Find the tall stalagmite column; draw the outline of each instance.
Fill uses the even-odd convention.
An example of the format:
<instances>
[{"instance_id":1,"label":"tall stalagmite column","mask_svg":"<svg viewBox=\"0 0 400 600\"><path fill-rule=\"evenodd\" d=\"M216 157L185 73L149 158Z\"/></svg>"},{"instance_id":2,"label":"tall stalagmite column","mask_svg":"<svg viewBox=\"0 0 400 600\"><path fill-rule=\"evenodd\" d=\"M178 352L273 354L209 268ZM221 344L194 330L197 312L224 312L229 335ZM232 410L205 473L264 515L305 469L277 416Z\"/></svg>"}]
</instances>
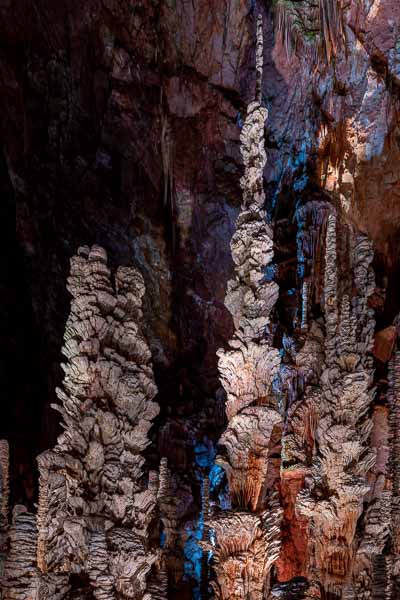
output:
<instances>
[{"instance_id":1,"label":"tall stalagmite column","mask_svg":"<svg viewBox=\"0 0 400 600\"><path fill-rule=\"evenodd\" d=\"M374 278L371 264L373 253L370 242L364 235L354 233L344 224L342 231L350 238L351 275L344 287L339 285L337 235L337 221L333 212L327 220L323 309L325 321L324 360L318 386L307 390L305 400L314 405L318 415L313 434L316 446L312 463L308 473L306 488L299 493L297 499L297 512L309 520L308 572L328 594L349 598L356 597L355 581L361 561L356 561L357 546L369 553L356 534L357 522L363 511L363 504L370 489L367 475L375 463L375 452L368 446L373 423L368 414L373 398L373 375L371 350L373 343L374 323L373 312L368 306L368 298L374 288ZM381 497L382 511L385 498Z\"/></svg>"},{"instance_id":2,"label":"tall stalagmite column","mask_svg":"<svg viewBox=\"0 0 400 600\"><path fill-rule=\"evenodd\" d=\"M273 382L279 370L280 357L278 350L272 347L269 316L278 296L278 285L265 279L265 267L272 261L273 251L272 230L267 222L264 208L263 171L266 160L264 145L264 124L269 111L261 105L263 54L263 39L262 16L257 19L256 73L256 100L248 105L247 116L241 134L241 149L245 170L241 182L243 193L242 211L238 217L231 245L232 256L235 267L235 278L229 281L225 303L233 318L235 329L234 337L229 343L231 350L219 350L219 368L221 381L227 395L226 412L229 421L227 429L220 440L221 454L217 460L225 470L228 478L232 510L222 512L209 523L215 534L216 549L215 553L216 595L222 599L241 599L262 600L267 592L269 571L279 552L279 534L281 511L275 497L267 489L271 490L280 464L269 457L279 451L282 423L273 388Z\"/></svg>"},{"instance_id":3,"label":"tall stalagmite column","mask_svg":"<svg viewBox=\"0 0 400 600\"><path fill-rule=\"evenodd\" d=\"M63 405L54 407L62 413L64 430L54 450L43 453L38 459L40 472L40 492L38 516L38 566L49 587L49 597L53 597L69 574L85 575L89 579L95 597L101 600L116 600L120 598L151 598L147 591L153 569L159 553L152 549L148 539L148 527L155 514L157 488L145 485L143 452L149 443L148 432L160 408L152 400L156 393L149 349L141 332L142 313L141 308L144 286L143 280L137 269L126 267L119 267L112 282L105 251L97 246L80 248L77 256L72 258L68 288L72 296L71 312L66 327L63 353L67 359L63 389L57 391Z\"/></svg>"}]
</instances>

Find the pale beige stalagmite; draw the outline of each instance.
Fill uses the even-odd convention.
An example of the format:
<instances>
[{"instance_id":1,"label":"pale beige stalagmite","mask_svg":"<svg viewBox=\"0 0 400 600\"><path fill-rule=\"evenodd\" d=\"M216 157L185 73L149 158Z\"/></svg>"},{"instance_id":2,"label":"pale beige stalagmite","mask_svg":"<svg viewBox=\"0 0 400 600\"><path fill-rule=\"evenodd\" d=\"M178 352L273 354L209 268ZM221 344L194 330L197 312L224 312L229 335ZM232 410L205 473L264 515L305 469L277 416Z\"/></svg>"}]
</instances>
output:
<instances>
[{"instance_id":1,"label":"pale beige stalagmite","mask_svg":"<svg viewBox=\"0 0 400 600\"><path fill-rule=\"evenodd\" d=\"M36 556L37 548L37 528L35 515L28 513L24 506L18 505L14 507L12 523L10 529L10 547L4 567L4 574L1 582L2 600L45 600L49 599L60 600L62 596L56 594L48 596L48 587L42 580L37 564ZM69 590L65 589L64 594Z\"/></svg>"},{"instance_id":2,"label":"pale beige stalagmite","mask_svg":"<svg viewBox=\"0 0 400 600\"><path fill-rule=\"evenodd\" d=\"M161 520L164 528L165 540L164 547L166 552L174 548L177 535L178 516L177 515L177 498L172 494L171 487L171 474L168 465L168 461L166 457L163 457L160 462L160 473L158 495L158 505L159 507Z\"/></svg>"},{"instance_id":3,"label":"pale beige stalagmite","mask_svg":"<svg viewBox=\"0 0 400 600\"><path fill-rule=\"evenodd\" d=\"M393 490L391 512L391 524L393 540L393 559L392 570L397 588L400 589L400 352L396 351L389 365L389 402L391 433L391 470L393 486Z\"/></svg>"},{"instance_id":4,"label":"pale beige stalagmite","mask_svg":"<svg viewBox=\"0 0 400 600\"><path fill-rule=\"evenodd\" d=\"M226 393L226 413L229 421L227 429L220 440L221 455L216 458L227 474L233 511L223 511L210 521L209 525L214 532L216 545L215 556L215 596L224 600L242 599L262 600L268 592L269 572L279 553L279 544L281 513L276 498L271 496L267 483L272 484L279 475L279 467L269 455L279 453L282 422L272 384L279 370L280 360L279 352L272 346L270 339L270 313L278 297L278 285L264 280L264 270L273 258L272 229L267 222L264 208L263 169L266 162L264 143L264 124L269 112L262 105L263 35L262 16L257 21L256 67L256 100L248 105L247 116L240 135L244 170L241 185L243 192L242 211L237 218L236 230L230 242L236 277L228 282L225 303L232 316L235 328L233 339L229 343L231 349L218 351L220 378Z\"/></svg>"},{"instance_id":5,"label":"pale beige stalagmite","mask_svg":"<svg viewBox=\"0 0 400 600\"><path fill-rule=\"evenodd\" d=\"M37 512L38 544L37 542L37 565L42 573L46 573L47 569L46 560L46 540L48 534L46 524L46 516L48 512L48 480L47 482L48 472L46 468L40 469L39 484L39 496Z\"/></svg>"},{"instance_id":6,"label":"pale beige stalagmite","mask_svg":"<svg viewBox=\"0 0 400 600\"><path fill-rule=\"evenodd\" d=\"M371 265L373 254L371 244L363 234L349 233L352 244L352 297L341 291L338 284L337 235L336 215L331 214L328 219L326 236L324 292L323 304L325 321L325 360L320 378L319 391L313 392L319 416L315 430L315 435L318 451L314 456L306 489L300 492L297 499L297 512L310 519L310 573L320 581L326 592L344 597L356 597L358 566L354 556L359 545L361 552L369 552L368 529L366 538L362 541L357 538L356 531L357 522L363 511L363 503L370 489L367 476L375 462L375 452L369 449L369 438L372 428L369 410L373 396L372 382L373 376L371 351L373 342L374 322L372 310L368 306L368 299L374 288L374 280ZM375 546L384 544L386 533L384 524L382 533L374 539ZM382 517L386 504L390 505L389 499L382 498ZM371 516L369 532L374 531L373 520Z\"/></svg>"},{"instance_id":7,"label":"pale beige stalagmite","mask_svg":"<svg viewBox=\"0 0 400 600\"><path fill-rule=\"evenodd\" d=\"M142 314L141 307L145 287L140 273L133 268L119 267L113 280L107 264L107 255L101 247L81 247L72 260L68 288L73 298L65 332L63 354L67 357L63 387L58 393L63 405L54 407L62 413L64 432L59 436L56 448L39 456L40 486L38 517L39 541L37 550L38 566L50 590L59 585L56 579L74 573L87 575L93 588L94 597L103 600L126 598L150 598L147 588L156 570L158 551L150 547L148 540L148 527L155 514L157 487L154 476L149 476L149 486L144 485L144 460L142 453L149 443L148 432L160 408L153 401L156 392L149 349L141 331Z\"/></svg>"},{"instance_id":8,"label":"pale beige stalagmite","mask_svg":"<svg viewBox=\"0 0 400 600\"><path fill-rule=\"evenodd\" d=\"M9 446L7 440L0 440L0 577L2 574L3 564L6 554L8 529L8 525L9 519L8 520L9 488Z\"/></svg>"}]
</instances>

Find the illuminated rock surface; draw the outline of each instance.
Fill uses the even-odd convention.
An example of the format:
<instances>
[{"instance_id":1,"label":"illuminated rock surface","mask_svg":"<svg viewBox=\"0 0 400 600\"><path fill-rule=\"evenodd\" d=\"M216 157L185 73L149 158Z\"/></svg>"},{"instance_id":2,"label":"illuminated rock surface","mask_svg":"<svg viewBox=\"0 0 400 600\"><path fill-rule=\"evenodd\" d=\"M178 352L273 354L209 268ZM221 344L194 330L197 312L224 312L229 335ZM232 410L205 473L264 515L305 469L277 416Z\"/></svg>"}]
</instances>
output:
<instances>
[{"instance_id":1,"label":"illuminated rock surface","mask_svg":"<svg viewBox=\"0 0 400 600\"><path fill-rule=\"evenodd\" d=\"M0 267L6 278L1 299L15 314L3 318L4 332L3 407L0 449L0 564L4 600L87 599L206 600L214 588L223 600L288 598L331 600L397 599L400 595L400 295L400 122L400 4L395 0L304 1L130 2L51 3L3 3L2 119L4 203L11 211L13 194L17 199L18 264L12 270L4 257ZM17 353L17 378L10 377L14 349Z\"/></svg>"}]
</instances>

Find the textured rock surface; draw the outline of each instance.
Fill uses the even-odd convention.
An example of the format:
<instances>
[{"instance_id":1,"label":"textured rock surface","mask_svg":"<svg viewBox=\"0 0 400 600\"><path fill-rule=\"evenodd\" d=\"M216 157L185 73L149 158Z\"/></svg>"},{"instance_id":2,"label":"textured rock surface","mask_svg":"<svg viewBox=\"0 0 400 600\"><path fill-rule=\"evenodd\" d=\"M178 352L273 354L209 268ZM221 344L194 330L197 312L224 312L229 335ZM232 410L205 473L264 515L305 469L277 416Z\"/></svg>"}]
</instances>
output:
<instances>
[{"instance_id":1,"label":"textured rock surface","mask_svg":"<svg viewBox=\"0 0 400 600\"><path fill-rule=\"evenodd\" d=\"M398 517L397 368L400 259L398 250L400 193L399 92L399 3L394 0L321 1L320 12L305 2L278 2L305 16L291 53L279 29L292 35L293 18L265 11L265 2L160 2L153 0L131 3L112 0L63 4L29 1L4 4L1 127L4 150L0 165L5 192L18 198L17 226L19 249L15 292L2 285L4 305L17 304L18 331L2 347L7 361L18 341L17 397L8 402L9 378L3 371L6 416L1 436L11 440L11 505L23 503L32 511L37 497L36 455L54 445L60 426L50 407L62 378L59 350L70 304L64 288L70 259L81 243L99 244L107 250L111 267L133 264L142 273L147 289L141 318L152 356L161 410L147 454L149 466L155 473L162 457L168 458L168 493L160 506L161 538L168 533L157 585L166 587L166 570L170 598L207 597L207 578L213 558L195 542L207 539L202 496L209 480L211 515L217 505L232 511L229 484L249 501L239 512L259 516L270 500L267 490L279 493L281 552L274 565L269 564L271 597L323 597L326 593L345 598L397 597L400 593ZM70 594L90 596L93 582L104 577L105 588L111 584L100 562L108 542L97 529L86 546L94 551L87 575L73 574ZM44 570L48 473L42 468L38 516L38 566ZM93 482L104 457L96 444L76 436L72 442L89 456L82 467ZM260 44L254 44L257 13L264 14L264 78L260 83ZM375 284L363 284L372 241ZM251 219L253 197L263 203L263 183L266 202L262 219ZM225 467L230 481L214 466L215 443L226 429L217 461ZM342 397L354 408L369 407L356 421L342 408ZM226 348L219 358L229 424L224 421L224 395L219 388L217 348ZM327 563L311 555L323 536L331 540L322 547ZM66 583L58 575L46 583L54 596ZM331 449L348 436L352 442L342 454ZM240 135L253 138L241 161ZM239 345L226 350L234 331L242 331ZM345 560L352 563L352 577L340 575ZM240 177L249 193L240 208ZM253 441L256 423L266 423L260 438ZM241 421L239 444L232 443L237 421ZM332 218L336 219L336 252L332 244ZM253 98L256 78L256 103L251 111L244 109ZM258 104L269 109L265 126ZM83 355L90 357L97 347L87 346ZM354 330L354 319L361 315L362 327ZM269 332L266 343L260 343L265 326ZM335 512L337 526L324 517ZM113 424L103 423L111 440ZM377 320L372 347L372 319ZM335 469L335 489L328 473ZM158 518L151 528L157 539ZM105 297L102 310L112 310ZM328 221L330 251L326 251Z\"/></svg>"},{"instance_id":2,"label":"textured rock surface","mask_svg":"<svg viewBox=\"0 0 400 600\"><path fill-rule=\"evenodd\" d=\"M226 404L228 427L219 441L223 454L216 459L226 472L233 510L211 520L210 525L215 535L216 552L215 561L216 581L214 585L216 596L222 600L250 598L260 600L269 593L269 571L279 555L280 545L280 525L282 511L274 493L278 477L280 442L283 422L273 390L273 382L279 371L280 357L278 351L272 347L269 316L279 294L275 282L265 281L264 273L272 258L272 230L266 219L264 208L263 170L266 160L264 145L264 122L269 112L260 105L263 69L263 31L261 14L257 21L256 84L256 100L249 105L241 134L241 150L245 169L241 182L243 193L242 211L238 217L231 243L232 256L235 267L235 278L228 282L226 305L234 320L235 332L229 344L233 350L219 352L219 368L227 399Z\"/></svg>"},{"instance_id":3,"label":"textured rock surface","mask_svg":"<svg viewBox=\"0 0 400 600\"><path fill-rule=\"evenodd\" d=\"M63 350L68 362L63 365L64 373L63 388L57 391L62 404L53 406L62 413L64 432L59 436L57 446L39 456L40 485L37 521L33 515L18 515L11 530L11 550L5 566L5 587L10 590L8 598L29 598L30 590L42 580L49 598L66 597L70 577L74 575L81 580L80 593L84 596L84 579L88 578L95 598L102 600L145 597L151 582L154 591L158 588L156 563L159 557L158 547L152 548L149 526L156 516L158 477L154 472L149 475L149 485L145 485L143 452L150 442L147 434L160 409L153 399L156 393L149 349L141 333L143 278L135 268L119 267L112 281L105 252L100 246L80 247L77 256L72 258L68 289L72 296L71 311L66 326ZM20 576L17 558L22 547L24 562ZM28 572L33 584L24 582Z\"/></svg>"}]
</instances>

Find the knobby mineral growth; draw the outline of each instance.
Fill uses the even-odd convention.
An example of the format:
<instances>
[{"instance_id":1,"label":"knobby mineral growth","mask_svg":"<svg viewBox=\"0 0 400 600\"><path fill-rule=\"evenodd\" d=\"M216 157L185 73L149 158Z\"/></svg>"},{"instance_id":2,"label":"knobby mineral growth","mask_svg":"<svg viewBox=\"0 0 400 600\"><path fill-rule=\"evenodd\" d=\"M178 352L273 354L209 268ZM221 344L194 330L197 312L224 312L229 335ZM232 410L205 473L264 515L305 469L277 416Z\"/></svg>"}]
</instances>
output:
<instances>
[{"instance_id":1,"label":"knobby mineral growth","mask_svg":"<svg viewBox=\"0 0 400 600\"><path fill-rule=\"evenodd\" d=\"M142 277L135 268L119 267L112 282L105 251L97 246L80 248L77 256L72 258L68 288L72 296L71 311L66 325L63 352L67 359L63 387L57 391L63 405L53 407L62 413L64 431L59 437L56 447L39 456L40 490L37 518L22 511L15 515L11 531L11 547L5 567L5 600L32 598L32 589L40 589L41 597L54 600L67 597L71 575L88 582L96 599L115 600L121 598L156 598L165 585L165 579L159 571L159 550L150 543L149 525L156 515L158 472L149 472L149 486L145 481L143 452L150 442L147 434L160 407L152 401L156 393L149 349L140 330L142 298L145 290Z\"/></svg>"},{"instance_id":2,"label":"knobby mineral growth","mask_svg":"<svg viewBox=\"0 0 400 600\"><path fill-rule=\"evenodd\" d=\"M352 296L348 296L348 289L340 290L339 281L336 235L337 224L335 214L328 216L326 236L324 291L323 305L325 321L325 334L323 341L322 371L319 378L318 387L310 386L306 391L303 403L312 405L317 416L312 425L312 460L305 464L306 487L297 495L297 509L299 514L309 519L310 534L309 541L308 573L327 593L338 594L346 593L349 598L355 596L355 581L358 564L356 560L357 549L362 541L356 535L357 522L363 511L363 504L370 489L367 476L375 464L375 452L369 448L368 441L373 425L369 413L373 395L372 385L373 375L371 350L373 342L374 323L373 312L368 306L368 299L374 288L374 278L371 266L373 255L371 245L366 236L350 232L352 285Z\"/></svg>"},{"instance_id":3,"label":"knobby mineral growth","mask_svg":"<svg viewBox=\"0 0 400 600\"><path fill-rule=\"evenodd\" d=\"M374 343L375 314L368 302L375 289L372 243L346 221L344 215L326 200L307 202L298 209L299 241L300 286L302 293L294 339L283 335L283 354L290 358L289 364L281 364L280 355L271 342L270 314L278 297L278 286L264 277L266 267L272 260L272 232L265 215L262 172L266 161L263 135L267 110L261 106L262 46L262 23L259 17L257 29L257 70L256 101L249 105L240 141L245 171L242 181L243 203L231 244L236 278L229 280L225 303L233 318L235 332L228 351L219 350L219 371L226 396L227 429L220 439L220 455L217 460L227 473L232 509L218 512L210 521L215 543L215 592L220 599L264 598L270 590L273 598L304 592L308 598L391 598L398 583L399 556L398 415L398 357L393 358L390 369L391 399L390 412L377 406L371 414L375 392L372 350ZM376 457L382 443L388 444L391 439L391 460ZM281 583L270 585L269 573L273 574ZM298 576L308 578L300 585ZM316 305L321 314L315 317ZM279 489L280 499L273 493Z\"/></svg>"},{"instance_id":4,"label":"knobby mineral growth","mask_svg":"<svg viewBox=\"0 0 400 600\"><path fill-rule=\"evenodd\" d=\"M269 112L262 104L263 42L262 17L257 18L255 101L250 103L241 136L243 204L230 245L235 271L228 285L225 302L235 326L228 350L219 350L219 373L226 396L227 427L220 440L217 462L227 475L230 503L225 488L216 511L207 466L201 475L201 520L199 547L208 551L201 556L199 584L192 597L207 598L210 549L215 595L221 600L314 599L327 600L395 600L400 597L400 357L396 340L400 318L374 338L375 323L371 300L376 291L372 264L374 256L371 241L359 230L339 202L320 191L311 198L301 193L295 209L297 256L296 292L299 301L290 327L278 321L279 309L273 314L280 290L269 274L280 266L273 264L273 232L264 207L263 171L266 164L263 129ZM182 583L184 503L191 493L178 488L173 459L162 457L158 471L147 471L143 454L149 443L149 430L158 412L150 352L141 330L144 284L141 276L134 268L120 267L112 278L104 249L82 247L72 261L68 287L73 299L65 333L63 389L58 391L64 431L55 448L39 456L40 489L36 516L19 504L9 511L9 449L6 441L0 441L0 550L1 600L166 600L171 594L171 578ZM327 58L337 55L343 40L339 4L336 0L321 0L320 6L278 1L280 30L298 46L300 33L320 31L317 47L324 45ZM166 116L162 124L164 203L172 202L171 125ZM159 435L178 447L182 430L191 444L195 436L183 416L181 429L174 430L167 421ZM381 61L363 58L369 72L364 100L374 98L370 86ZM381 396L375 390L373 352L382 364ZM341 86L340 100L356 97ZM355 42L364 51L362 36Z\"/></svg>"},{"instance_id":5,"label":"knobby mineral growth","mask_svg":"<svg viewBox=\"0 0 400 600\"><path fill-rule=\"evenodd\" d=\"M256 69L257 75L256 100L248 106L246 119L241 134L241 151L245 168L241 183L243 194L242 210L236 222L236 230L231 241L231 249L235 270L235 278L229 281L225 303L232 316L235 328L233 339L229 343L231 349L219 351L219 368L221 381L226 393L226 413L229 421L227 429L219 441L223 451L217 460L227 473L232 509L214 516L210 524L216 536L215 565L216 580L214 584L216 596L223 599L249 598L261 600L268 591L268 574L279 553L279 538L281 511L276 498L272 493L277 470L276 459L269 458L271 454L278 453L283 422L272 387L273 381L279 370L280 358L278 350L272 347L270 339L269 316L278 296L278 285L265 280L265 267L272 261L272 229L267 222L264 208L263 171L266 160L264 145L264 124L269 111L261 105L261 90L263 59L263 38L262 19L259 15L257 23Z\"/></svg>"},{"instance_id":6,"label":"knobby mineral growth","mask_svg":"<svg viewBox=\"0 0 400 600\"><path fill-rule=\"evenodd\" d=\"M9 486L9 446L7 440L0 440L0 576L2 575L3 565L6 555L7 543L8 521Z\"/></svg>"}]
</instances>

